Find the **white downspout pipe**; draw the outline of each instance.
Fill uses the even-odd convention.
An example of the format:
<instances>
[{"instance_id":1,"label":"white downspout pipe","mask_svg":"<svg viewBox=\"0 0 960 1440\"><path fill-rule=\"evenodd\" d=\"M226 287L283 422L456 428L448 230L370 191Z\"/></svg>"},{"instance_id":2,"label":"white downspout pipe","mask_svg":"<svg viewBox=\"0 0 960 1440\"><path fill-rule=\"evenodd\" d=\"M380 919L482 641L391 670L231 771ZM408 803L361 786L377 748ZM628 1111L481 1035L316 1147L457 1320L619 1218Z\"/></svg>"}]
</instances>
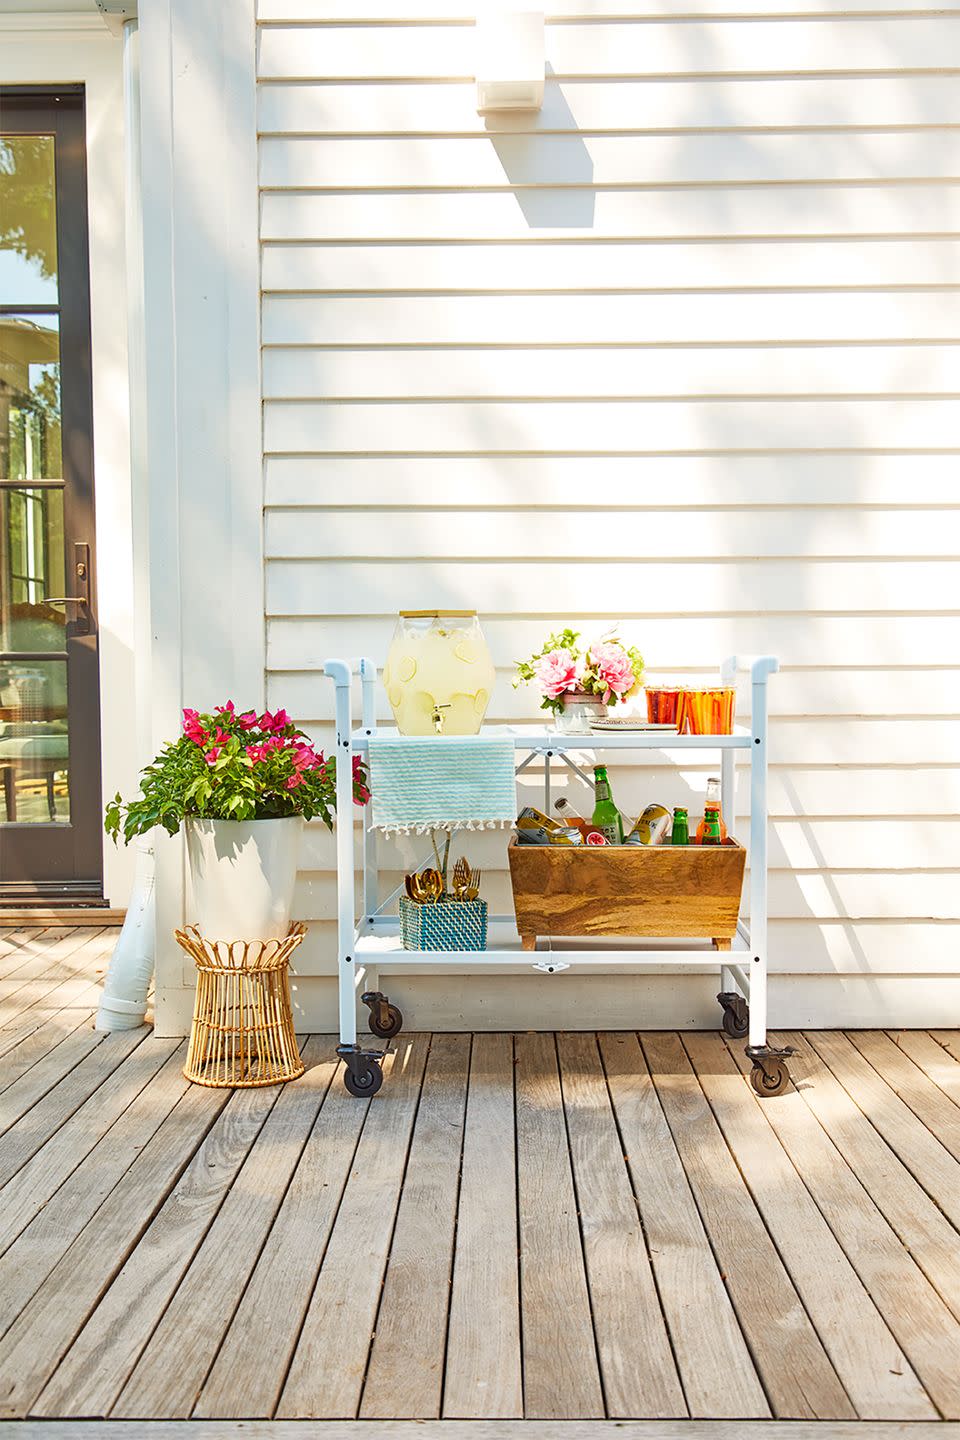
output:
<instances>
[{"instance_id":1,"label":"white downspout pipe","mask_svg":"<svg viewBox=\"0 0 960 1440\"><path fill-rule=\"evenodd\" d=\"M140 91L140 45L137 19L123 22L123 66L125 118L125 210L133 542L135 653L135 702L138 754L146 757L151 746L148 484L145 449L146 421L143 277ZM155 870L153 842L147 837L137 841L134 883L123 928L109 964L96 1019L96 1030L113 1031L135 1028L143 1023L155 962Z\"/></svg>"}]
</instances>

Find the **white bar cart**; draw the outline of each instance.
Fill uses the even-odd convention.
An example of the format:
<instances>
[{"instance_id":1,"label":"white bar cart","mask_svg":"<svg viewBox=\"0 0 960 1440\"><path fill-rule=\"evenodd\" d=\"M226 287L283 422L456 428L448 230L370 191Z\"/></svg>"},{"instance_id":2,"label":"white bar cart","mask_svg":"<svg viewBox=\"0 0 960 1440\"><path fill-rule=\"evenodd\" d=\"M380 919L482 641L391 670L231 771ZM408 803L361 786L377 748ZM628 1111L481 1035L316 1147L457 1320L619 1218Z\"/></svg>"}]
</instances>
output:
<instances>
[{"instance_id":1,"label":"white bar cart","mask_svg":"<svg viewBox=\"0 0 960 1440\"><path fill-rule=\"evenodd\" d=\"M721 665L721 683L732 684L738 670L750 669L751 723L726 736L666 734L659 732L608 733L602 736L564 735L527 726L508 727L520 759L518 774L539 758L544 766L544 811L550 810L551 763L557 761L587 780L572 755L586 751L652 750L676 752L708 750L721 753L721 802L723 814L733 816L735 751L750 753L750 922L740 919L730 951L718 951L707 941L690 942L690 948L657 948L657 942L635 942L613 948L582 942L540 940L537 952L522 951L513 916L490 916L488 949L482 952L416 952L402 949L398 916L386 913L400 893L399 887L381 900L376 835L371 831L369 805L363 816L361 918L357 918L354 826L346 820L353 812L352 782L353 756L366 754L370 737L386 738L398 732L375 727L376 667L370 659L325 661L324 673L335 685L338 907L339 1053L345 1064L345 1085L353 1095L370 1096L381 1087L383 1052L357 1043L357 999L368 1007L370 1030L389 1041L403 1026L400 1012L379 989L379 971L401 965L407 974L453 966L531 969L546 976L569 968L601 970L691 966L702 971L715 965L720 975L724 1030L734 1038L748 1038L746 1052L753 1062L752 1085L760 1096L779 1095L790 1083L785 1061L794 1051L767 1044L767 791L768 677L780 668L776 657L764 656L740 663L735 655ZM353 677L361 678L361 724L353 728Z\"/></svg>"}]
</instances>

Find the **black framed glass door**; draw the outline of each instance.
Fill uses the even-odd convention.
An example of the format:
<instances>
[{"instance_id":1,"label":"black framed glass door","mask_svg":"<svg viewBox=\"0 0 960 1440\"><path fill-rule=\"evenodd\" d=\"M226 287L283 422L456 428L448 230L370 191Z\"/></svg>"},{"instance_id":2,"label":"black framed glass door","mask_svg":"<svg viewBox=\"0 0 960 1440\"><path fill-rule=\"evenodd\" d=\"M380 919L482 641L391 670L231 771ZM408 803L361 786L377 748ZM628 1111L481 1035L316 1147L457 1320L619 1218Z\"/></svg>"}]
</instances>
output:
<instances>
[{"instance_id":1,"label":"black framed glass door","mask_svg":"<svg viewBox=\"0 0 960 1440\"><path fill-rule=\"evenodd\" d=\"M84 116L82 87L52 91L0 89L0 897L98 898L102 893L98 640L96 610L89 293Z\"/></svg>"}]
</instances>

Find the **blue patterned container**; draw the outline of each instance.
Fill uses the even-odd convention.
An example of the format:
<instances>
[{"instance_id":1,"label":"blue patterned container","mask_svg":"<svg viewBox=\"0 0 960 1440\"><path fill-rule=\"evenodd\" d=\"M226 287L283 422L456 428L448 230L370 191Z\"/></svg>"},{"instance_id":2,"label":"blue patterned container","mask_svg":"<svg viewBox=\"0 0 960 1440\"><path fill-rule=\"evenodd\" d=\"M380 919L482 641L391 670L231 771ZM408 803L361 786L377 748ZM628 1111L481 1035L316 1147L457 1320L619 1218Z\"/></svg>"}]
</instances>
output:
<instances>
[{"instance_id":1,"label":"blue patterned container","mask_svg":"<svg viewBox=\"0 0 960 1440\"><path fill-rule=\"evenodd\" d=\"M434 904L420 905L404 895L399 900L403 949L415 951L483 951L486 947L488 906L486 901L445 899Z\"/></svg>"}]
</instances>

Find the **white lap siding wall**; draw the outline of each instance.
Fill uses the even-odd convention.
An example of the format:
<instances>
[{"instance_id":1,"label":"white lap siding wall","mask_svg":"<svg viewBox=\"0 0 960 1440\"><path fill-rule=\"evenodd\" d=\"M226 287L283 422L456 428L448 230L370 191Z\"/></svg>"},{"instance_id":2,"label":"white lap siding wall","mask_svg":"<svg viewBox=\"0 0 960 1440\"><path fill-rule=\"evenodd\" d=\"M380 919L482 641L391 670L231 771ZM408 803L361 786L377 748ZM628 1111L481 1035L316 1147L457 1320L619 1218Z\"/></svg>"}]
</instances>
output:
<instances>
[{"instance_id":1,"label":"white lap siding wall","mask_svg":"<svg viewBox=\"0 0 960 1440\"><path fill-rule=\"evenodd\" d=\"M441 0L260 0L259 63L268 694L320 737L328 736L332 696L318 669L325 655L368 653L382 663L399 607L478 607L500 672L489 719L532 717L536 702L510 688L511 663L560 620L594 633L620 619L659 680L699 680L728 652L774 651L784 667L771 686L771 1016L773 1025L947 1024L960 1014L960 805L960 466L960 168L960 12L858 4L697 3L675 17L667 0L555 0L548 13L546 98L541 113L477 117L474 106L471 7ZM717 1024L712 977L395 977L389 987L415 1024L456 1027ZM316 923L298 957L297 1001L310 1025L334 1022L333 840L313 826L307 844L297 912ZM614 768L615 793L628 810L654 798L698 809L711 763L674 770L656 755ZM469 843L498 909L510 904L500 836ZM736 828L744 835L749 793L741 778ZM397 873L407 857L394 844L384 860Z\"/></svg>"}]
</instances>

